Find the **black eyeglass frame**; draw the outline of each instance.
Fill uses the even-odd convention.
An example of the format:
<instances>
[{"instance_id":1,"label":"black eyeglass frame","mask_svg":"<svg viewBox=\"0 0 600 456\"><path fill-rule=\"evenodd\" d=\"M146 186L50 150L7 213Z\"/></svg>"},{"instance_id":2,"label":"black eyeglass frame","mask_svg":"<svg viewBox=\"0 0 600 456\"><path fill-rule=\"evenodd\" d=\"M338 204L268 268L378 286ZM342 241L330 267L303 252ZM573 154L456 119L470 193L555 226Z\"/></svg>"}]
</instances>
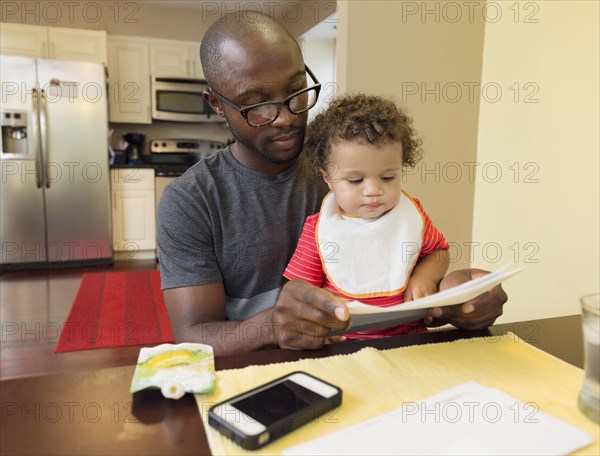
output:
<instances>
[{"instance_id":1,"label":"black eyeglass frame","mask_svg":"<svg viewBox=\"0 0 600 456\"><path fill-rule=\"evenodd\" d=\"M297 115L307 111L316 105L321 89L321 84L306 64L305 66L305 70L315 83L313 86L301 90L292 94L282 101L270 101L253 104L245 107L241 107L224 96L211 87L208 88L211 93L231 107L239 112L245 119L249 126L254 127L260 127L269 125L277 119L281 111L281 107L285 105L291 113ZM253 109L268 105L277 105L277 112L274 118L270 121L266 123L258 125L252 125L248 119L248 112ZM298 111L291 110L290 103L292 99L301 94L312 90L316 90L315 104L309 108Z\"/></svg>"}]
</instances>

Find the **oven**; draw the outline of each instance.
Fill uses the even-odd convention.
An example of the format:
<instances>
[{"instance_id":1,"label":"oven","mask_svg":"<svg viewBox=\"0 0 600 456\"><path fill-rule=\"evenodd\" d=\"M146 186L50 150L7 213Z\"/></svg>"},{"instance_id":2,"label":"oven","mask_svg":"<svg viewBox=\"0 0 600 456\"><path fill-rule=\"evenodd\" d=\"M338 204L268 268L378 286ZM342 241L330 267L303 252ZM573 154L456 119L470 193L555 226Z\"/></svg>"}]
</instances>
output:
<instances>
[{"instance_id":1,"label":"oven","mask_svg":"<svg viewBox=\"0 0 600 456\"><path fill-rule=\"evenodd\" d=\"M225 144L219 141L192 139L154 139L150 141L150 161L155 170L155 200L157 208L164 189L172 180L180 176L205 155L217 152L224 148Z\"/></svg>"}]
</instances>

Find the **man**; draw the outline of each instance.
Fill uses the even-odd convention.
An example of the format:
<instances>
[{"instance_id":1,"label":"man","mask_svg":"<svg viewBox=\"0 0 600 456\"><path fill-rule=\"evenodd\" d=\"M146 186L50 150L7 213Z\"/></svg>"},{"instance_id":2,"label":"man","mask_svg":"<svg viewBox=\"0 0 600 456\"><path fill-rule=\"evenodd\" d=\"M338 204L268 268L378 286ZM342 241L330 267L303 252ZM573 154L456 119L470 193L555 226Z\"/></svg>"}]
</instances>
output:
<instances>
[{"instance_id":1,"label":"man","mask_svg":"<svg viewBox=\"0 0 600 456\"><path fill-rule=\"evenodd\" d=\"M203 95L217 114L227 119L235 141L230 147L200 162L166 189L160 204L158 218L158 239L161 252L161 276L165 300L177 342L200 342L210 344L218 355L241 353L273 346L294 349L318 349L326 343L332 329L347 329L350 324L349 312L341 298L301 281L285 282L282 273L296 246L305 218L318 211L327 189L313 173L301 153L308 112L318 97L319 84L304 63L298 44L285 28L266 15L240 12L226 15L210 27L202 41L201 60L209 88ZM490 326L501 313L506 296L499 286L490 292L462 305L433 310L426 323L448 322L465 329L478 329ZM486 273L478 270L456 271L442 280L441 290Z\"/></svg>"}]
</instances>

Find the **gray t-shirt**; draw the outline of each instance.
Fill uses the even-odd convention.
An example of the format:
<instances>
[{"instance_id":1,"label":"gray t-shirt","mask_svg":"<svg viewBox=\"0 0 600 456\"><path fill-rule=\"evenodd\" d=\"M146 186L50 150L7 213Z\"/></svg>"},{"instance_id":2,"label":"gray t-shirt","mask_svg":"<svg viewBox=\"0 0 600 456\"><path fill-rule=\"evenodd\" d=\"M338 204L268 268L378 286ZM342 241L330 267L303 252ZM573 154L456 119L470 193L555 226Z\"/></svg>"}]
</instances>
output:
<instances>
[{"instance_id":1,"label":"gray t-shirt","mask_svg":"<svg viewBox=\"0 0 600 456\"><path fill-rule=\"evenodd\" d=\"M248 169L235 160L229 148L203 159L166 187L159 205L157 231L160 256L162 289L196 286L223 282L227 298L226 315L229 320L243 320L274 305L285 281L282 274L295 249L307 216L317 212L327 189L322 180L315 177L303 154L291 168L275 176L267 175Z\"/></svg>"}]
</instances>

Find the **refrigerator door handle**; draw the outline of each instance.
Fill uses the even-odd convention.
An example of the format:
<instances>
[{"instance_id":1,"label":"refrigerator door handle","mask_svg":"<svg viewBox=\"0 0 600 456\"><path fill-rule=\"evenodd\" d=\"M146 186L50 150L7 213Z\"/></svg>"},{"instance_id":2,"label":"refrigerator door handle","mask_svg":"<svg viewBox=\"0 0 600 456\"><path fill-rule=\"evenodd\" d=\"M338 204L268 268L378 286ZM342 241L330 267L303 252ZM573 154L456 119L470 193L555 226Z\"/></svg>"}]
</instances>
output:
<instances>
[{"instance_id":1,"label":"refrigerator door handle","mask_svg":"<svg viewBox=\"0 0 600 456\"><path fill-rule=\"evenodd\" d=\"M41 176L43 167L42 164L42 158L41 145L38 145L36 153L35 166L35 180L37 189L42 188L42 180ZM32 88L32 97L33 111L37 116L39 112L39 97L38 93L37 88Z\"/></svg>"},{"instance_id":2,"label":"refrigerator door handle","mask_svg":"<svg viewBox=\"0 0 600 456\"><path fill-rule=\"evenodd\" d=\"M43 184L46 188L50 188L50 181L47 174L48 141L47 118L47 98L44 88L41 92L40 124L40 141L41 145L40 150L41 150L40 159L42 180Z\"/></svg>"}]
</instances>

